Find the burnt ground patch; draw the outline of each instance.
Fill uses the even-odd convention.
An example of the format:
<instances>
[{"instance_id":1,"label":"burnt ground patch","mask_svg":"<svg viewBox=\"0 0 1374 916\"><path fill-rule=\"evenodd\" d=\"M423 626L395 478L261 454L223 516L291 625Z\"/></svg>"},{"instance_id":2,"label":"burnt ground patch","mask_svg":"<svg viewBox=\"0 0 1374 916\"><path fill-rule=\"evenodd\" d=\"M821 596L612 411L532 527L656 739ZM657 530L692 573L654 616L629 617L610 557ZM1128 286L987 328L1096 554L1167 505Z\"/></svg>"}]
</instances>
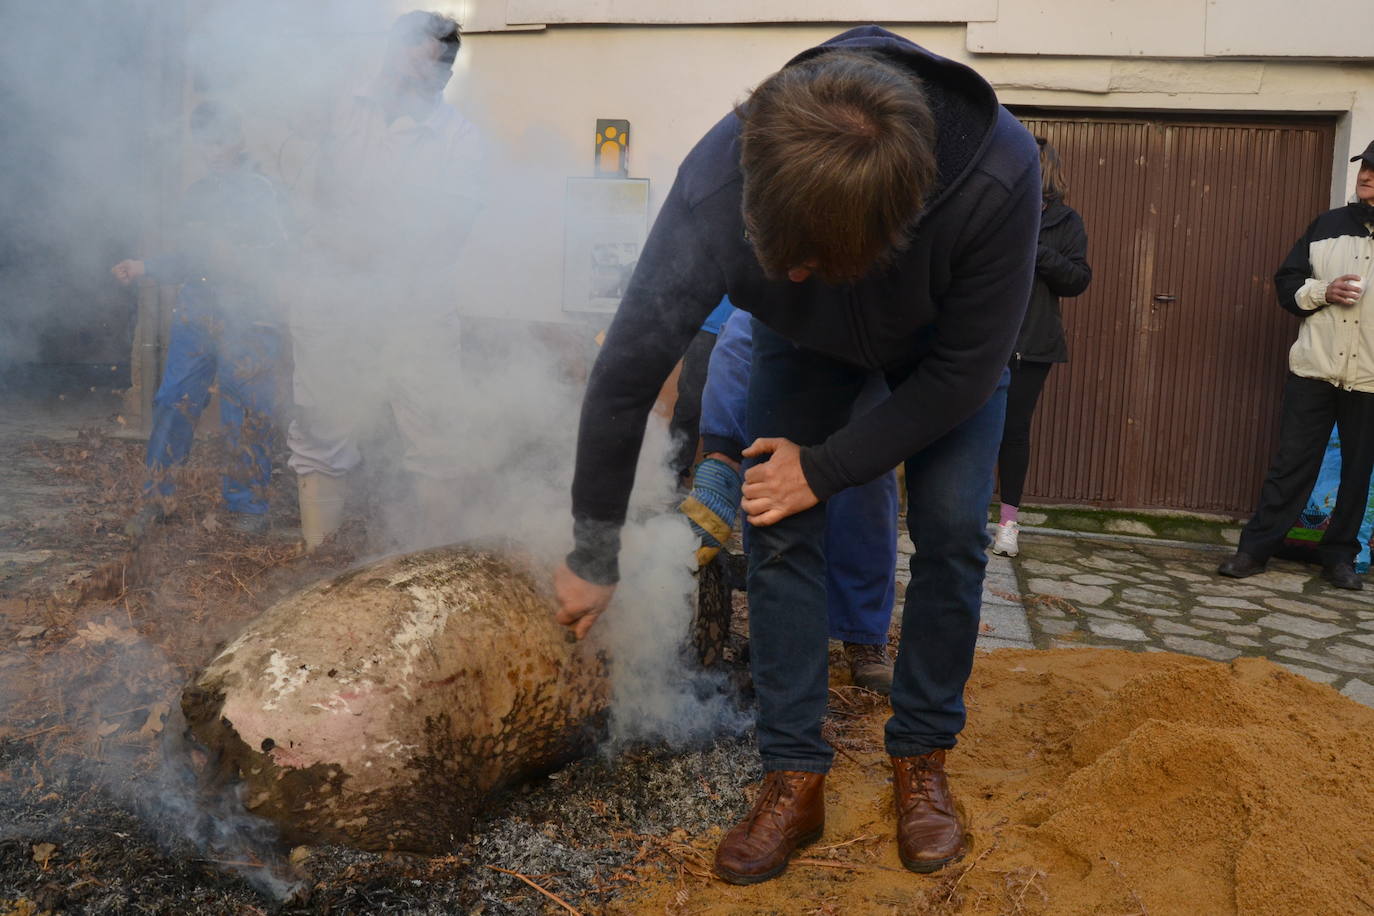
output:
<instances>
[{"instance_id":1,"label":"burnt ground patch","mask_svg":"<svg viewBox=\"0 0 1374 916\"><path fill-rule=\"evenodd\" d=\"M199 445L179 478L174 515L135 543L121 530L142 477L142 443L85 430L73 439L2 443L0 458L15 461L48 501L39 523L0 522L6 545L47 559L0 583L0 914L71 913L485 913L600 912L622 898L650 873L702 874L686 838L726 825L744 810L748 785L759 776L756 753L748 736L682 749L642 746L606 750L510 792L479 817L471 834L441 855L377 854L330 846L284 848L263 823L244 818L232 793L206 797L177 746L180 689L225 640L274 601L305 585L336 574L375 550L360 525L350 525L321 552L303 557L289 540L245 537L228 529L217 501L222 444ZM290 474L276 474L273 486L274 523L292 526Z\"/></svg>"},{"instance_id":2,"label":"burnt ground patch","mask_svg":"<svg viewBox=\"0 0 1374 916\"><path fill-rule=\"evenodd\" d=\"M95 773L52 775L53 763L38 760L31 745L9 740L0 752L6 789L0 793L0 817L8 825L0 842L0 912L31 912L130 913L530 913L566 911L507 871L523 874L583 912L596 912L639 882L642 867L674 867L672 849L689 835L729 822L745 808L743 788L758 775L752 744L742 738L673 754L644 747L580 761L535 784L513 792L501 808L486 814L471 837L441 857L367 853L340 847L278 849L264 836L235 838L240 846L216 848L213 838L187 835L195 819L163 797L128 795L158 790L150 780L131 780L118 786L98 784Z\"/></svg>"}]
</instances>

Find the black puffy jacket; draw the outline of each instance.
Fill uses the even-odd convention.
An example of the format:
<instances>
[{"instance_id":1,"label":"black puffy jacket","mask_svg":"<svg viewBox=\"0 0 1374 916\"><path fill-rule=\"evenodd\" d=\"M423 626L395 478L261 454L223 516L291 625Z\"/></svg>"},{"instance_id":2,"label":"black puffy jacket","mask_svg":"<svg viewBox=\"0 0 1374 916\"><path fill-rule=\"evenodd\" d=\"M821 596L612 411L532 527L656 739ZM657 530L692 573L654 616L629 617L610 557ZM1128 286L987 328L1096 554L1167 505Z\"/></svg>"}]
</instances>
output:
<instances>
[{"instance_id":1,"label":"black puffy jacket","mask_svg":"<svg viewBox=\"0 0 1374 916\"><path fill-rule=\"evenodd\" d=\"M1035 276L1027 311L1018 337L1015 352L1020 359L1033 362L1067 362L1068 358L1060 307L1060 298L1078 296L1088 287L1093 273L1086 259L1087 243L1086 231L1080 214L1056 198L1041 215Z\"/></svg>"}]
</instances>

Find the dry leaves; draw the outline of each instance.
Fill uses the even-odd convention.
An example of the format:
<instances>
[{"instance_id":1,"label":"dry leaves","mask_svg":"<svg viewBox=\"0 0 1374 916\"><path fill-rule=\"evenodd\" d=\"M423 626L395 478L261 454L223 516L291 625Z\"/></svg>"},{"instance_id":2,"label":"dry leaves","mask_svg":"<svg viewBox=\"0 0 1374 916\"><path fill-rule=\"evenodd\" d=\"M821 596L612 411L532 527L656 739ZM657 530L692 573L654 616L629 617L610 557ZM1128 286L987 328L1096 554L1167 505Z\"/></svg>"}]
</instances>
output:
<instances>
[{"instance_id":1,"label":"dry leaves","mask_svg":"<svg viewBox=\"0 0 1374 916\"><path fill-rule=\"evenodd\" d=\"M128 646L138 642L140 638L137 632L120 626L109 617L103 623L92 622L77 630L75 635L71 641L72 645L92 647L109 643L118 646Z\"/></svg>"},{"instance_id":2,"label":"dry leaves","mask_svg":"<svg viewBox=\"0 0 1374 916\"><path fill-rule=\"evenodd\" d=\"M140 737L152 739L162 732L166 716L170 710L170 704L166 701L159 701L150 708L147 718L139 733Z\"/></svg>"}]
</instances>

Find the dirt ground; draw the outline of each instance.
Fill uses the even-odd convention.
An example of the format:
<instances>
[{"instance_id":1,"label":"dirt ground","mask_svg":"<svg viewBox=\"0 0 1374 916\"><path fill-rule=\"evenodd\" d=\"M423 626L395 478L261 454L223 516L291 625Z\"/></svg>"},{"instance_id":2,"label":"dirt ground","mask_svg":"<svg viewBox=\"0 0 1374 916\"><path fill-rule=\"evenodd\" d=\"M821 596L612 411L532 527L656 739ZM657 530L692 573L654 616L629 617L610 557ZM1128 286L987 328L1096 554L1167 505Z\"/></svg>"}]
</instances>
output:
<instances>
[{"instance_id":1,"label":"dirt ground","mask_svg":"<svg viewBox=\"0 0 1374 916\"><path fill-rule=\"evenodd\" d=\"M234 797L205 797L177 760L175 702L186 679L245 621L293 589L348 567L369 549L365 532L353 526L328 550L303 558L289 540L239 537L226 531L216 505L215 448L200 449L183 479L177 516L135 550L119 530L140 471L140 443L88 434L68 442L35 441L0 459L38 465L67 493L62 526L0 525L6 547L88 558L87 573L25 579L0 595L0 916L42 913L660 913L669 914L1068 913L1374 913L1374 711L1260 659L1243 659L1228 665L1175 655L1087 649L980 653L968 691L969 725L950 761L953 785L969 817L974 846L964 861L933 877L902 870L893 847L889 770L880 744L886 702L835 679L828 733L840 754L827 786L826 834L778 879L753 888L733 888L709 877L710 854L723 831L745 811L758 769L749 734L690 748L632 747L586 759L514 793L446 856L375 855L336 847L282 849L263 825L242 817Z\"/></svg>"},{"instance_id":2,"label":"dirt ground","mask_svg":"<svg viewBox=\"0 0 1374 916\"><path fill-rule=\"evenodd\" d=\"M1374 914L1374 712L1262 659L1242 659L1229 665L1164 653L1141 654L1107 650L1002 650L980 654L968 690L969 726L949 759L952 781L969 821L974 845L965 860L938 876L916 876L902 869L894 848L889 767L879 745L885 711L876 702L843 727L847 745L828 781L826 834L777 880L742 889L704 878L718 830L699 835L681 852L678 878L618 906L614 912L688 914L876 913L1119 914Z\"/></svg>"}]
</instances>

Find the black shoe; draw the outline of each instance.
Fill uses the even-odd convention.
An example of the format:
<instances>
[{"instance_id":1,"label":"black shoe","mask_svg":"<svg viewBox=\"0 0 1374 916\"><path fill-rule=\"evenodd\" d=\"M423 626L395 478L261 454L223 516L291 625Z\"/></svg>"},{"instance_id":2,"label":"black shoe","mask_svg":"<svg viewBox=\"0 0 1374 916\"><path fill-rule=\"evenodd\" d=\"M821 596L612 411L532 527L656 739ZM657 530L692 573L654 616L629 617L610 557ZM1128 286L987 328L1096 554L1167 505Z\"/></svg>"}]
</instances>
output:
<instances>
[{"instance_id":1,"label":"black shoe","mask_svg":"<svg viewBox=\"0 0 1374 916\"><path fill-rule=\"evenodd\" d=\"M1332 585L1338 588L1357 591L1363 590L1363 581L1351 562L1339 562L1323 568L1323 578Z\"/></svg>"},{"instance_id":2,"label":"black shoe","mask_svg":"<svg viewBox=\"0 0 1374 916\"><path fill-rule=\"evenodd\" d=\"M1217 569L1219 575L1238 579L1248 577L1265 571L1267 562L1257 560L1245 552L1237 551L1234 555L1221 563Z\"/></svg>"}]
</instances>

